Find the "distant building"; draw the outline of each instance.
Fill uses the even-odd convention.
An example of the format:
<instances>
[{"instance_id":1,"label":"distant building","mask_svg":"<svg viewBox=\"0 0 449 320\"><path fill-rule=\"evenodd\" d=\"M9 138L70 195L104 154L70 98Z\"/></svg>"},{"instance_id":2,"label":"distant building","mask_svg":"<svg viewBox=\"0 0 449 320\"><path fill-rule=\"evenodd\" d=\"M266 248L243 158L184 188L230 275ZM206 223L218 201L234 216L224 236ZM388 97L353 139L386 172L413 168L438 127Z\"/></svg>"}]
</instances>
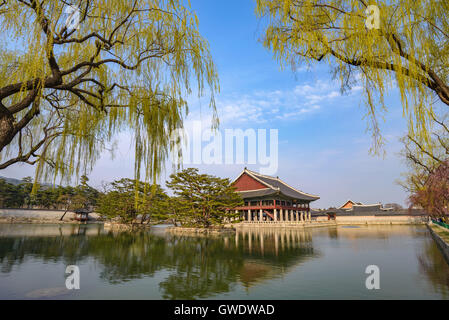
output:
<instances>
[{"instance_id":1,"label":"distant building","mask_svg":"<svg viewBox=\"0 0 449 320\"><path fill-rule=\"evenodd\" d=\"M355 202L351 200L347 200L343 205L338 208L339 211L354 212L366 212L387 211L394 211L396 208L390 205L388 205L384 207L381 203L373 204L364 204L360 202Z\"/></svg>"},{"instance_id":2,"label":"distant building","mask_svg":"<svg viewBox=\"0 0 449 320\"><path fill-rule=\"evenodd\" d=\"M406 210L404 210L398 205L389 204L384 206L380 203L374 204L364 204L360 202L356 202L351 200L347 200L343 205L338 208L330 208L324 212L328 215L329 219L334 219L339 216L349 216L356 215L354 216L375 215L382 215L395 214L393 215L402 214L407 214ZM322 212L315 212L312 216L322 216L325 214Z\"/></svg>"},{"instance_id":3,"label":"distant building","mask_svg":"<svg viewBox=\"0 0 449 320\"><path fill-rule=\"evenodd\" d=\"M350 211L359 212L367 212L376 211L380 211L382 210L382 206L379 202L379 204L370 204L366 205L362 204L356 204L352 206L352 210Z\"/></svg>"},{"instance_id":4,"label":"distant building","mask_svg":"<svg viewBox=\"0 0 449 320\"><path fill-rule=\"evenodd\" d=\"M310 212L310 202L317 200L319 196L309 194L294 188L285 183L277 177L273 177L259 174L245 168L241 174L233 181L233 185L244 200L244 206L233 209L238 211L245 222L273 222L296 221L310 221L311 217Z\"/></svg>"},{"instance_id":5,"label":"distant building","mask_svg":"<svg viewBox=\"0 0 449 320\"><path fill-rule=\"evenodd\" d=\"M359 202L355 202L351 200L347 200L349 201L346 201L343 205L338 208L339 209L344 209L348 210L352 209L354 205L361 205L363 204Z\"/></svg>"}]
</instances>

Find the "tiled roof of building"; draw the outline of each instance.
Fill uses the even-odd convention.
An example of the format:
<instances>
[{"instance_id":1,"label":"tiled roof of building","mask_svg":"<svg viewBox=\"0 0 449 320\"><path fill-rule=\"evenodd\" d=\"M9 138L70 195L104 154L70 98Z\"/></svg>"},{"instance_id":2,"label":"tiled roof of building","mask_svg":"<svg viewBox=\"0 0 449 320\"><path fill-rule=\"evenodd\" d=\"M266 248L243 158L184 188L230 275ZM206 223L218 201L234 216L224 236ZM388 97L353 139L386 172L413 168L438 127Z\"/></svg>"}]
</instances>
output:
<instances>
[{"instance_id":1,"label":"tiled roof of building","mask_svg":"<svg viewBox=\"0 0 449 320\"><path fill-rule=\"evenodd\" d=\"M269 195L276 194L280 191L269 188L266 188L266 189L253 190L247 191L239 191L243 199L250 198L267 196Z\"/></svg>"},{"instance_id":2,"label":"tiled roof of building","mask_svg":"<svg viewBox=\"0 0 449 320\"><path fill-rule=\"evenodd\" d=\"M239 176L236 180L242 175L246 173L254 179L258 181L267 186L267 189L263 189L247 191L241 191L241 195L245 198L255 197L268 195L278 193L280 193L290 198L308 201L314 201L320 198L319 196L309 194L296 189L290 186L281 180L277 177L273 177L260 174L249 170L245 168L243 172Z\"/></svg>"}]
</instances>

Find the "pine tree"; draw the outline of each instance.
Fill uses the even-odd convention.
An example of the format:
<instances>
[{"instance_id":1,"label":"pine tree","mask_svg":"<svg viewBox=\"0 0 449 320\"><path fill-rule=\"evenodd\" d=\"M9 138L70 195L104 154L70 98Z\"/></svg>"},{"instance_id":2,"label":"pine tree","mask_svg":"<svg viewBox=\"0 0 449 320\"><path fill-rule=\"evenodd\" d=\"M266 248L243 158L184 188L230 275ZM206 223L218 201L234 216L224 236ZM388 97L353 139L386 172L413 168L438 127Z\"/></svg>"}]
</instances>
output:
<instances>
[{"instance_id":1,"label":"pine tree","mask_svg":"<svg viewBox=\"0 0 449 320\"><path fill-rule=\"evenodd\" d=\"M220 226L227 222L238 221L238 215L232 209L242 204L242 199L228 179L224 179L205 174L200 174L197 168L189 168L170 176L170 180L165 183L175 194L170 200L172 211L176 216L176 220L180 222L183 226L198 226L206 228L213 226Z\"/></svg>"}]
</instances>

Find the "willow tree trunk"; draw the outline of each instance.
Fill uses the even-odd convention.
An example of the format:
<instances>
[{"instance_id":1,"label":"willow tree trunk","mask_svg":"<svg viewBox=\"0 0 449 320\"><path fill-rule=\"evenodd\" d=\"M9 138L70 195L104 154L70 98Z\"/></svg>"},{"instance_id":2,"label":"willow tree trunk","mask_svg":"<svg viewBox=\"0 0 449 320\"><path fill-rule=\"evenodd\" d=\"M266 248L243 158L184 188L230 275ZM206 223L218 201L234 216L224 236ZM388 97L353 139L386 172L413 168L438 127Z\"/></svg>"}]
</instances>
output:
<instances>
[{"instance_id":1,"label":"willow tree trunk","mask_svg":"<svg viewBox=\"0 0 449 320\"><path fill-rule=\"evenodd\" d=\"M60 221L64 221L63 220L65 216L68 211L68 208L67 208L62 216L61 215Z\"/></svg>"},{"instance_id":2,"label":"willow tree trunk","mask_svg":"<svg viewBox=\"0 0 449 320\"><path fill-rule=\"evenodd\" d=\"M7 113L2 113L0 110L0 152L2 151L4 147L8 145L12 140L14 136L14 118L11 114Z\"/></svg>"}]
</instances>

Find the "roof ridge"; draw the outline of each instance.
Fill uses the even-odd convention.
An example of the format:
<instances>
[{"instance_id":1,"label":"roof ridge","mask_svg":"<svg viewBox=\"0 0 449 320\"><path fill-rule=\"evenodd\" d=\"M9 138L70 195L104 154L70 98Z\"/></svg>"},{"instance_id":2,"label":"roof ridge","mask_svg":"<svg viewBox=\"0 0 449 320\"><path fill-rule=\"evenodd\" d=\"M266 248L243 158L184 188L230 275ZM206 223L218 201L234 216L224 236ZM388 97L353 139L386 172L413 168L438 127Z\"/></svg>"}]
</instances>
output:
<instances>
[{"instance_id":1,"label":"roof ridge","mask_svg":"<svg viewBox=\"0 0 449 320\"><path fill-rule=\"evenodd\" d=\"M344 205L345 206L348 202L352 202L354 204L358 203L350 199L349 199L341 205L338 209L342 209Z\"/></svg>"},{"instance_id":2,"label":"roof ridge","mask_svg":"<svg viewBox=\"0 0 449 320\"><path fill-rule=\"evenodd\" d=\"M277 180L280 178L271 176L261 174L254 171L253 171L246 169L244 169L248 172L253 174L257 176L263 177L275 180Z\"/></svg>"},{"instance_id":3,"label":"roof ridge","mask_svg":"<svg viewBox=\"0 0 449 320\"><path fill-rule=\"evenodd\" d=\"M354 204L353 206L363 207L367 207L372 206L382 205L382 203L377 203L373 204L360 204L362 205Z\"/></svg>"},{"instance_id":4,"label":"roof ridge","mask_svg":"<svg viewBox=\"0 0 449 320\"><path fill-rule=\"evenodd\" d=\"M320 197L316 195L310 194L295 188L291 186L282 180L278 177L274 177L260 174L253 171L249 170L245 168L245 172L246 171L251 174L254 175L267 178L274 180L276 180L290 188L304 195L317 198L319 199ZM275 188L278 189L280 188Z\"/></svg>"},{"instance_id":5,"label":"roof ridge","mask_svg":"<svg viewBox=\"0 0 449 320\"><path fill-rule=\"evenodd\" d=\"M251 176L253 178L259 182L265 185L269 188L275 190L279 190L279 188L277 188L270 184L262 180L257 177L257 174L255 174L251 171L245 168L243 172L241 173L245 173L245 172Z\"/></svg>"},{"instance_id":6,"label":"roof ridge","mask_svg":"<svg viewBox=\"0 0 449 320\"><path fill-rule=\"evenodd\" d=\"M266 187L268 188L258 189L252 190L248 190L236 191L239 192L251 192L263 190L269 190L273 188Z\"/></svg>"},{"instance_id":7,"label":"roof ridge","mask_svg":"<svg viewBox=\"0 0 449 320\"><path fill-rule=\"evenodd\" d=\"M251 177L269 188L273 190L279 191L282 190L281 187L273 185L268 182L267 182L262 179L266 179L273 180L285 186L290 190L302 195L313 199L313 200L310 201L316 201L314 200L320 199L320 197L316 195L310 194L295 188L283 181L278 177L274 177L260 174L251 170L249 170L245 167L241 174L239 176L235 181L243 174L246 173Z\"/></svg>"},{"instance_id":8,"label":"roof ridge","mask_svg":"<svg viewBox=\"0 0 449 320\"><path fill-rule=\"evenodd\" d=\"M289 185L280 179L278 178L277 180L283 184L296 191L303 194L311 197L315 197L319 199L320 198L319 196L307 193L304 192Z\"/></svg>"}]
</instances>

